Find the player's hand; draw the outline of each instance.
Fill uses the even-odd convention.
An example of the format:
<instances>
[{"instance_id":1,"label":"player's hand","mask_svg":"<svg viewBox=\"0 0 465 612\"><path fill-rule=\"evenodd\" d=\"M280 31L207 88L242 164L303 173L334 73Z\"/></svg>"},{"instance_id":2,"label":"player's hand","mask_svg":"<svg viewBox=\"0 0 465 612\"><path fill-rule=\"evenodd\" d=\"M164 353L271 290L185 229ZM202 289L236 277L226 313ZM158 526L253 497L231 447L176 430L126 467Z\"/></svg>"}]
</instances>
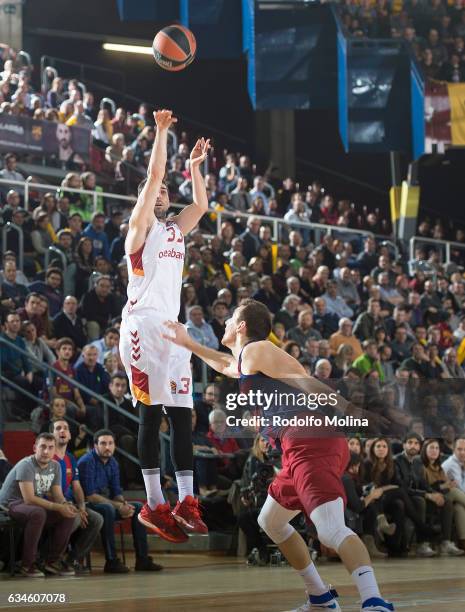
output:
<instances>
[{"instance_id":1,"label":"player's hand","mask_svg":"<svg viewBox=\"0 0 465 612\"><path fill-rule=\"evenodd\" d=\"M176 344L187 348L191 340L191 339L185 327L181 323L177 322L169 321L165 321L164 324L172 334L162 334L163 338L167 339Z\"/></svg>"},{"instance_id":2,"label":"player's hand","mask_svg":"<svg viewBox=\"0 0 465 612\"><path fill-rule=\"evenodd\" d=\"M210 140L202 138L198 139L190 154L190 167L196 167L200 165L206 158L210 147Z\"/></svg>"},{"instance_id":3,"label":"player's hand","mask_svg":"<svg viewBox=\"0 0 465 612\"><path fill-rule=\"evenodd\" d=\"M153 115L158 129L163 130L168 130L173 124L177 122L177 118L173 117L171 110L162 109L164 110L159 110L154 112Z\"/></svg>"}]
</instances>

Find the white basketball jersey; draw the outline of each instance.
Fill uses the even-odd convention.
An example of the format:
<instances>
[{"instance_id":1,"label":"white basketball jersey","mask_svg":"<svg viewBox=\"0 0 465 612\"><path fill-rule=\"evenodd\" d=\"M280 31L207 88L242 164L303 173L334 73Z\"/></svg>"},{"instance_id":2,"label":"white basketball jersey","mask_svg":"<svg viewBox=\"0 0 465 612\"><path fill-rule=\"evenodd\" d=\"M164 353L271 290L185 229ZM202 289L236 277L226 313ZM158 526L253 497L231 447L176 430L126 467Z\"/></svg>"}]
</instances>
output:
<instances>
[{"instance_id":1,"label":"white basketball jersey","mask_svg":"<svg viewBox=\"0 0 465 612\"><path fill-rule=\"evenodd\" d=\"M122 315L129 315L132 311L151 310L159 312L171 320L176 320L179 314L185 252L184 237L181 231L175 222L169 221L165 224L155 220L142 247L136 252L128 257L128 265L129 281L127 291L128 299Z\"/></svg>"}]
</instances>

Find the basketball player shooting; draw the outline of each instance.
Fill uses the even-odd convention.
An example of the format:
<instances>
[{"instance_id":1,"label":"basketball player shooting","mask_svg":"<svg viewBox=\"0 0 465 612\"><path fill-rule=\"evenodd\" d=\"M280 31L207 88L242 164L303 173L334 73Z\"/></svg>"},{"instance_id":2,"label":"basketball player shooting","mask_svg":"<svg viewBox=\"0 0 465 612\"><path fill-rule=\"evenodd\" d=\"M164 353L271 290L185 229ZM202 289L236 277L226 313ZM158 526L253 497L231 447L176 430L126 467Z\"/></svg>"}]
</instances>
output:
<instances>
[{"instance_id":1,"label":"basketball player shooting","mask_svg":"<svg viewBox=\"0 0 465 612\"><path fill-rule=\"evenodd\" d=\"M308 601L294 612L305 612L324 609L336 611L342 610L337 601L337 593L324 583L311 559L305 541L289 523L300 511L310 518L316 529L321 543L337 552L353 579L361 596L361 612L391 612L395 608L381 597L367 549L357 535L345 525L344 514L345 494L341 478L350 457L346 438L340 435L304 434L296 427L289 426L276 432L275 437L282 449L282 469L270 486L267 498L258 518L259 525L280 549L291 565L301 575L306 587ZM333 390L307 374L302 365L293 357L267 340L271 327L271 318L267 307L251 298L243 301L227 322L222 344L231 349L232 355L209 349L192 340L182 325L168 320L165 337L176 345L192 352L223 375L240 379L240 391L261 389L268 380L286 380L307 393L330 394ZM269 411L277 414L285 411L288 407L272 406ZM349 403L340 396L338 409L346 410Z\"/></svg>"},{"instance_id":2,"label":"basketball player shooting","mask_svg":"<svg viewBox=\"0 0 465 612\"><path fill-rule=\"evenodd\" d=\"M120 353L130 384L134 405L138 407L140 422L138 434L138 453L147 495L147 502L137 517L148 529L171 542L185 542L188 538L186 532L207 533L207 528L200 516L198 501L193 494L193 456L191 414L193 405L190 361L191 353L184 348L176 346L162 338L163 323L166 319L177 320L179 311L185 251L184 238L197 224L208 208L208 199L200 167L208 154L209 140L199 139L192 150L190 158L194 203L187 206L177 215L167 219L167 212L170 206L167 187L164 181L167 158L167 137L169 128L177 121L169 110L161 110L154 113L157 130L146 179L139 185L139 196L131 215L125 245L129 271L128 300L123 312L121 330ZM159 451L159 432L163 407L170 422L170 447L179 493L179 500L173 511L165 500L161 487Z\"/></svg>"}]
</instances>

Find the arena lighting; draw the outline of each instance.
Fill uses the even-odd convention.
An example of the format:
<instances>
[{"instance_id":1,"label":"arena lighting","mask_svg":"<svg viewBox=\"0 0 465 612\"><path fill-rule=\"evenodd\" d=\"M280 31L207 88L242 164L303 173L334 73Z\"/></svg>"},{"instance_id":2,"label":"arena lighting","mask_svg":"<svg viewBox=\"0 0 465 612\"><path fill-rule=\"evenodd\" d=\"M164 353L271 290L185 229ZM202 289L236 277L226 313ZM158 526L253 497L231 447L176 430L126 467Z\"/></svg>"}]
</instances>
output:
<instances>
[{"instance_id":1,"label":"arena lighting","mask_svg":"<svg viewBox=\"0 0 465 612\"><path fill-rule=\"evenodd\" d=\"M151 47L124 44L110 43L103 43L103 49L109 51L115 51L119 52L140 54L151 55L154 53Z\"/></svg>"}]
</instances>

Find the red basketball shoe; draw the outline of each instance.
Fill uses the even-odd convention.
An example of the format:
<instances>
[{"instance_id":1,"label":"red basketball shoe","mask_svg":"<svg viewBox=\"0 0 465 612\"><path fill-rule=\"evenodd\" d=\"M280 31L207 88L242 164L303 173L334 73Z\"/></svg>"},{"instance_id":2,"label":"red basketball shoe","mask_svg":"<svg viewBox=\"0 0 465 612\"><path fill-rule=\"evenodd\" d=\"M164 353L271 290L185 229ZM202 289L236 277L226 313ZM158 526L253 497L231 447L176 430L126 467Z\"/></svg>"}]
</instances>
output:
<instances>
[{"instance_id":1,"label":"red basketball shoe","mask_svg":"<svg viewBox=\"0 0 465 612\"><path fill-rule=\"evenodd\" d=\"M208 528L201 518L198 499L197 499L189 495L181 502L178 501L172 513L175 519L183 529L192 532L203 534L208 534Z\"/></svg>"},{"instance_id":2,"label":"red basketball shoe","mask_svg":"<svg viewBox=\"0 0 465 612\"><path fill-rule=\"evenodd\" d=\"M188 537L178 525L172 514L169 502L163 504L158 504L153 511L146 502L138 515L138 520L148 529L162 538L170 542L177 543L182 543L187 541Z\"/></svg>"}]
</instances>

